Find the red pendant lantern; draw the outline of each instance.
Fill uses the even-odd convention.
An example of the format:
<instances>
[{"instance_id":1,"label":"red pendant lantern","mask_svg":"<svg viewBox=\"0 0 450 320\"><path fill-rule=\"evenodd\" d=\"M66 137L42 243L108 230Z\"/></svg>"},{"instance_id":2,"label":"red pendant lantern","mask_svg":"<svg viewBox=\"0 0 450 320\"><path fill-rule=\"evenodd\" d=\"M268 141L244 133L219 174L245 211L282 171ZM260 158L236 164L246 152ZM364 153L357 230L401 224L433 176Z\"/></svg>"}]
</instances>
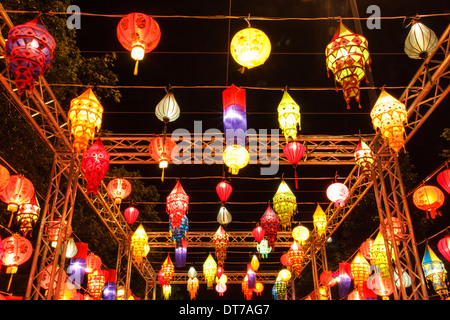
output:
<instances>
[{"instance_id":1,"label":"red pendant lantern","mask_svg":"<svg viewBox=\"0 0 450 320\"><path fill-rule=\"evenodd\" d=\"M283 152L286 157L289 161L294 167L295 173L295 186L298 190L297 173L296 169L299 162L303 156L305 149L304 145L299 142L293 141L286 144L283 149Z\"/></svg>"},{"instance_id":2,"label":"red pendant lantern","mask_svg":"<svg viewBox=\"0 0 450 320\"><path fill-rule=\"evenodd\" d=\"M231 194L233 189L232 190L232 186L226 181L220 181L216 187L216 191L222 203L224 203L227 201Z\"/></svg>"},{"instance_id":3,"label":"red pendant lantern","mask_svg":"<svg viewBox=\"0 0 450 320\"><path fill-rule=\"evenodd\" d=\"M166 211L169 215L169 220L170 218L172 224L172 228L179 228L181 224L182 218L186 215L188 211L189 201L189 197L186 193L181 185L180 181L177 182L174 188L171 192L167 197Z\"/></svg>"},{"instance_id":4,"label":"red pendant lantern","mask_svg":"<svg viewBox=\"0 0 450 320\"><path fill-rule=\"evenodd\" d=\"M437 246L440 253L450 262L450 235L447 235L439 241Z\"/></svg>"},{"instance_id":5,"label":"red pendant lantern","mask_svg":"<svg viewBox=\"0 0 450 320\"><path fill-rule=\"evenodd\" d=\"M280 224L278 215L275 212L272 208L270 204L269 204L264 214L260 219L260 224L263 229L264 229L265 237L268 241L268 245L273 249L277 237L278 231Z\"/></svg>"},{"instance_id":6,"label":"red pendant lantern","mask_svg":"<svg viewBox=\"0 0 450 320\"><path fill-rule=\"evenodd\" d=\"M131 206L126 209L125 208L124 215L126 220L129 225L132 225L136 220L139 214L139 211L134 207Z\"/></svg>"},{"instance_id":7,"label":"red pendant lantern","mask_svg":"<svg viewBox=\"0 0 450 320\"><path fill-rule=\"evenodd\" d=\"M335 277L333 277L333 273L330 271L323 271L320 276L320 281L322 284L323 285L327 287L332 287L336 284L336 280L337 281Z\"/></svg>"},{"instance_id":8,"label":"red pendant lantern","mask_svg":"<svg viewBox=\"0 0 450 320\"><path fill-rule=\"evenodd\" d=\"M29 203L34 195L35 191L34 187L30 180L29 180L22 175L14 175L10 177L8 184L0 193L0 199L8 204L7 210L11 212L11 218L9 223L8 228L10 227L12 221L12 217L13 213L17 211L19 206L25 203Z\"/></svg>"},{"instance_id":9,"label":"red pendant lantern","mask_svg":"<svg viewBox=\"0 0 450 320\"><path fill-rule=\"evenodd\" d=\"M429 213L432 220L438 215L442 215L436 210L443 205L445 198L443 192L438 188L434 186L428 185L424 185L415 191L413 195L413 201L416 207L427 212L427 219Z\"/></svg>"},{"instance_id":10,"label":"red pendant lantern","mask_svg":"<svg viewBox=\"0 0 450 320\"><path fill-rule=\"evenodd\" d=\"M215 248L215 254L217 261L217 265L222 268L225 262L227 247L228 246L229 236L225 231L222 226L220 226L214 235L212 240Z\"/></svg>"},{"instance_id":11,"label":"red pendant lantern","mask_svg":"<svg viewBox=\"0 0 450 320\"><path fill-rule=\"evenodd\" d=\"M264 240L265 233L264 229L260 226L259 225L253 229L252 234L257 242L260 243L263 238Z\"/></svg>"},{"instance_id":12,"label":"red pendant lantern","mask_svg":"<svg viewBox=\"0 0 450 320\"><path fill-rule=\"evenodd\" d=\"M36 223L38 219L40 211L40 207L36 196L34 196L29 203L26 203L19 206L18 212L16 217L17 221L20 226L19 232L20 231L25 238L29 232L31 236L32 230Z\"/></svg>"},{"instance_id":13,"label":"red pendant lantern","mask_svg":"<svg viewBox=\"0 0 450 320\"><path fill-rule=\"evenodd\" d=\"M102 261L100 257L94 254L89 254L86 258L86 263L85 272L87 273L91 273L95 270L100 270L102 263Z\"/></svg>"},{"instance_id":14,"label":"red pendant lantern","mask_svg":"<svg viewBox=\"0 0 450 320\"><path fill-rule=\"evenodd\" d=\"M136 60L136 63L134 73L136 76L137 72L138 62L144 58L145 53L151 52L159 44L161 33L159 26L155 20L146 14L140 13L131 13L122 18L117 26L117 37L122 46L131 53L132 58Z\"/></svg>"},{"instance_id":15,"label":"red pendant lantern","mask_svg":"<svg viewBox=\"0 0 450 320\"><path fill-rule=\"evenodd\" d=\"M169 285L172 278L174 274L174 266L169 255L168 255L162 265L160 271L160 275L164 284L165 285Z\"/></svg>"},{"instance_id":16,"label":"red pendant lantern","mask_svg":"<svg viewBox=\"0 0 450 320\"><path fill-rule=\"evenodd\" d=\"M289 258L289 257L288 253L284 253L281 257L280 260L282 264L286 267L291 266L292 264Z\"/></svg>"},{"instance_id":17,"label":"red pendant lantern","mask_svg":"<svg viewBox=\"0 0 450 320\"><path fill-rule=\"evenodd\" d=\"M4 253L1 261L3 265L7 266L6 273L11 274L11 276L8 285L7 291L9 291L10 286L13 274L17 273L18 266L28 261L32 254L33 249L31 243L27 239L16 234L2 240L3 247L4 249Z\"/></svg>"},{"instance_id":18,"label":"red pendant lantern","mask_svg":"<svg viewBox=\"0 0 450 320\"><path fill-rule=\"evenodd\" d=\"M438 174L437 179L437 181L442 188L448 193L450 194L450 169L447 169Z\"/></svg>"},{"instance_id":19,"label":"red pendant lantern","mask_svg":"<svg viewBox=\"0 0 450 320\"><path fill-rule=\"evenodd\" d=\"M39 16L34 19L24 24L18 25L11 28L8 34L8 39L6 43L6 52L5 56L9 69L14 75L15 82L20 96L25 91L32 92L35 86L35 81L42 75L49 70L53 59L53 52L56 45L54 39L48 32Z\"/></svg>"},{"instance_id":20,"label":"red pendant lantern","mask_svg":"<svg viewBox=\"0 0 450 320\"><path fill-rule=\"evenodd\" d=\"M294 241L288 251L289 260L291 263L297 276L301 276L300 275L305 254L304 251L297 242L298 241Z\"/></svg>"},{"instance_id":21,"label":"red pendant lantern","mask_svg":"<svg viewBox=\"0 0 450 320\"><path fill-rule=\"evenodd\" d=\"M176 144L171 138L162 136L160 136L155 138L150 142L149 149L150 156L157 162L158 162L159 166L162 170L162 174L161 179L162 183L164 180L164 169L168 167L168 163L172 157L172 152Z\"/></svg>"},{"instance_id":22,"label":"red pendant lantern","mask_svg":"<svg viewBox=\"0 0 450 320\"><path fill-rule=\"evenodd\" d=\"M115 178L110 181L107 186L107 193L114 199L116 204L120 204L122 201L124 199L130 195L132 187L129 181L125 179L121 178Z\"/></svg>"},{"instance_id":23,"label":"red pendant lantern","mask_svg":"<svg viewBox=\"0 0 450 320\"><path fill-rule=\"evenodd\" d=\"M97 194L99 185L104 178L109 169L109 165L110 155L106 151L100 138L91 146L91 147L84 152L82 162L82 167L87 183L86 190L87 194L92 192L95 196Z\"/></svg>"}]
</instances>

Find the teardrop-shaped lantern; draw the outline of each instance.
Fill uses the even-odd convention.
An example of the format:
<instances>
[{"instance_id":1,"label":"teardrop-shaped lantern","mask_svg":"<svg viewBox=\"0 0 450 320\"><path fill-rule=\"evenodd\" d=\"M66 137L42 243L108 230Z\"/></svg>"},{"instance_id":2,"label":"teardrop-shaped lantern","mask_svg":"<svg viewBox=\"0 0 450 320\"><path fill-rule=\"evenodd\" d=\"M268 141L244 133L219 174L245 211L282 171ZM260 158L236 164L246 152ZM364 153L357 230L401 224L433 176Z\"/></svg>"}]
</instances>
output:
<instances>
[{"instance_id":1,"label":"teardrop-shaped lantern","mask_svg":"<svg viewBox=\"0 0 450 320\"><path fill-rule=\"evenodd\" d=\"M404 50L408 57L415 59L426 59L429 55L435 51L437 47L438 39L435 33L429 28L423 24L413 19L411 28L405 41Z\"/></svg>"},{"instance_id":2,"label":"teardrop-shaped lantern","mask_svg":"<svg viewBox=\"0 0 450 320\"><path fill-rule=\"evenodd\" d=\"M132 225L136 220L139 214L139 211L134 207L130 206L124 210L124 215L126 220L129 225Z\"/></svg>"},{"instance_id":3,"label":"teardrop-shaped lantern","mask_svg":"<svg viewBox=\"0 0 450 320\"><path fill-rule=\"evenodd\" d=\"M298 190L297 171L296 169L298 164L303 156L305 149L304 145L299 142L294 141L286 144L283 148L283 153L294 168L295 172L295 186Z\"/></svg>"},{"instance_id":4,"label":"teardrop-shaped lantern","mask_svg":"<svg viewBox=\"0 0 450 320\"><path fill-rule=\"evenodd\" d=\"M226 207L222 206L219 211L219 212L217 216L217 221L222 225L228 225L232 220L232 216L228 210L227 211Z\"/></svg>"},{"instance_id":5,"label":"teardrop-shaped lantern","mask_svg":"<svg viewBox=\"0 0 450 320\"><path fill-rule=\"evenodd\" d=\"M216 187L216 191L222 203L224 203L229 200L228 199L231 194L233 189L231 185L226 181L220 181Z\"/></svg>"},{"instance_id":6,"label":"teardrop-shaped lantern","mask_svg":"<svg viewBox=\"0 0 450 320\"><path fill-rule=\"evenodd\" d=\"M159 120L165 123L172 122L179 118L180 114L180 108L177 102L173 93L171 92L167 92L165 96L163 98L157 105L155 109L155 114Z\"/></svg>"}]
</instances>

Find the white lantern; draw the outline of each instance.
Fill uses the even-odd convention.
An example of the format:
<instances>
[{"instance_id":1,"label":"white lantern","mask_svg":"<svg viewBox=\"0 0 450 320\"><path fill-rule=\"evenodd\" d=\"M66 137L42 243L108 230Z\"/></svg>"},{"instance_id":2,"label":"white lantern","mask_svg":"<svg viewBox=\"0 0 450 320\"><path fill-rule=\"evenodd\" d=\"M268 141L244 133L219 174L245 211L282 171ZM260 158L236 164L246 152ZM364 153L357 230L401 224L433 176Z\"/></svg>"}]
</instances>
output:
<instances>
[{"instance_id":1,"label":"white lantern","mask_svg":"<svg viewBox=\"0 0 450 320\"><path fill-rule=\"evenodd\" d=\"M411 29L405 41L404 51L410 58L415 59L426 59L430 54L436 50L438 41L436 34L430 29L423 24L413 20Z\"/></svg>"},{"instance_id":2,"label":"white lantern","mask_svg":"<svg viewBox=\"0 0 450 320\"><path fill-rule=\"evenodd\" d=\"M172 92L167 92L167 93L164 97L157 105L155 111L155 113L158 119L163 122L166 123L174 121L179 117L180 113L180 109L178 104Z\"/></svg>"}]
</instances>

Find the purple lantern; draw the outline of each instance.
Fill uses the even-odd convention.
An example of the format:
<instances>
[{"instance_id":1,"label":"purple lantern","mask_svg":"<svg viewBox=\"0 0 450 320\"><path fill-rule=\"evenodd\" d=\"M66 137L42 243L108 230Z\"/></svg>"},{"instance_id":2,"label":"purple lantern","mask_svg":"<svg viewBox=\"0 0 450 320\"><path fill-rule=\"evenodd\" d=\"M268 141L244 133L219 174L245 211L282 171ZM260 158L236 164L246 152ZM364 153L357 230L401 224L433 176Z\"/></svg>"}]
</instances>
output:
<instances>
[{"instance_id":1,"label":"purple lantern","mask_svg":"<svg viewBox=\"0 0 450 320\"><path fill-rule=\"evenodd\" d=\"M246 94L245 89L238 88L232 84L231 86L224 90L222 94L223 102L223 120L225 141L227 146L236 145L244 147L246 145L247 135L247 126L246 103Z\"/></svg>"}]
</instances>

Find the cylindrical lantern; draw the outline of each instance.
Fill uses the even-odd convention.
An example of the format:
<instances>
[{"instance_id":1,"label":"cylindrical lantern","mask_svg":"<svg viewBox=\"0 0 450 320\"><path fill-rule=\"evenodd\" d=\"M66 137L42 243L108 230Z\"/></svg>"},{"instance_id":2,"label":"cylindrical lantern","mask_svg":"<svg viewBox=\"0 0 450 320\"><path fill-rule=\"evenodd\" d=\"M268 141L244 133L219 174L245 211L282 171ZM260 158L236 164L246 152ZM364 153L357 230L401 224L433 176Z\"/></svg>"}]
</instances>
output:
<instances>
[{"instance_id":1,"label":"cylindrical lantern","mask_svg":"<svg viewBox=\"0 0 450 320\"><path fill-rule=\"evenodd\" d=\"M183 268L186 264L187 252L187 244L185 240L181 242L184 244L175 248L175 267L179 268Z\"/></svg>"},{"instance_id":2,"label":"cylindrical lantern","mask_svg":"<svg viewBox=\"0 0 450 320\"><path fill-rule=\"evenodd\" d=\"M300 107L293 99L285 89L284 91L283 96L278 106L278 119L280 128L284 135L287 143L289 141L289 137L295 141L297 138L297 126L299 131L301 128L301 120Z\"/></svg>"},{"instance_id":3,"label":"cylindrical lantern","mask_svg":"<svg viewBox=\"0 0 450 320\"><path fill-rule=\"evenodd\" d=\"M228 225L232 220L232 216L228 210L223 206L222 206L219 210L217 217L217 221L222 225Z\"/></svg>"},{"instance_id":4,"label":"cylindrical lantern","mask_svg":"<svg viewBox=\"0 0 450 320\"><path fill-rule=\"evenodd\" d=\"M446 235L444 238L440 239L437 246L440 253L450 262L450 235Z\"/></svg>"},{"instance_id":5,"label":"cylindrical lantern","mask_svg":"<svg viewBox=\"0 0 450 320\"><path fill-rule=\"evenodd\" d=\"M217 264L211 254L209 254L203 265L203 272L207 285L207 289L209 290L213 288L213 285L216 274L217 268Z\"/></svg>"},{"instance_id":6,"label":"cylindrical lantern","mask_svg":"<svg viewBox=\"0 0 450 320\"><path fill-rule=\"evenodd\" d=\"M348 293L351 285L352 277L351 268L351 264L346 262L342 262L340 263L339 264L339 274L338 279L339 277L338 283L339 295L341 298L346 297Z\"/></svg>"},{"instance_id":7,"label":"cylindrical lantern","mask_svg":"<svg viewBox=\"0 0 450 320\"><path fill-rule=\"evenodd\" d=\"M445 197L442 191L438 188L434 186L428 185L424 185L415 191L413 195L413 201L417 208L427 211L427 218L429 217L433 220L438 214L440 217L441 213L437 209L441 207L444 203Z\"/></svg>"},{"instance_id":8,"label":"cylindrical lantern","mask_svg":"<svg viewBox=\"0 0 450 320\"><path fill-rule=\"evenodd\" d=\"M57 247L57 243L59 239L60 234L62 237L60 241L62 242L65 241L67 235L68 238L72 233L72 228L70 224L69 226L67 220L62 223L60 218L58 218L51 222L47 230L47 233L48 239L51 243L51 246L55 248Z\"/></svg>"},{"instance_id":9,"label":"cylindrical lantern","mask_svg":"<svg viewBox=\"0 0 450 320\"><path fill-rule=\"evenodd\" d=\"M31 236L32 230L36 223L39 217L40 209L39 203L35 194L31 199L31 201L23 204L19 206L18 212L16 218L17 222L20 226L20 231L25 238L29 232Z\"/></svg>"},{"instance_id":10,"label":"cylindrical lantern","mask_svg":"<svg viewBox=\"0 0 450 320\"><path fill-rule=\"evenodd\" d=\"M306 240L308 240L310 234L308 229L306 227L302 226L296 226L292 231L292 235L294 239L302 245L305 244Z\"/></svg>"},{"instance_id":11,"label":"cylindrical lantern","mask_svg":"<svg viewBox=\"0 0 450 320\"><path fill-rule=\"evenodd\" d=\"M290 280L292 276L291 272L287 269L283 269L281 270L280 270L277 276L280 280L286 282Z\"/></svg>"},{"instance_id":12,"label":"cylindrical lantern","mask_svg":"<svg viewBox=\"0 0 450 320\"><path fill-rule=\"evenodd\" d=\"M124 210L124 216L128 224L131 225L135 222L139 214L139 210L132 206L131 206Z\"/></svg>"},{"instance_id":13,"label":"cylindrical lantern","mask_svg":"<svg viewBox=\"0 0 450 320\"><path fill-rule=\"evenodd\" d=\"M233 37L230 44L230 52L234 60L240 65L249 69L262 65L269 58L271 50L271 44L269 39L266 34L259 29L248 27L237 32Z\"/></svg>"},{"instance_id":14,"label":"cylindrical lantern","mask_svg":"<svg viewBox=\"0 0 450 320\"><path fill-rule=\"evenodd\" d=\"M130 13L120 20L117 26L117 36L120 43L126 50L130 51L132 57L136 62L134 73L136 76L137 72L138 61L144 58L145 53L151 52L159 44L161 33L159 26L155 20L146 14L140 13Z\"/></svg>"},{"instance_id":15,"label":"cylindrical lantern","mask_svg":"<svg viewBox=\"0 0 450 320\"><path fill-rule=\"evenodd\" d=\"M108 183L107 188L107 192L114 200L116 204L120 204L121 203L123 199L127 198L130 194L132 189L131 183L127 180L122 178L114 178Z\"/></svg>"},{"instance_id":16,"label":"cylindrical lantern","mask_svg":"<svg viewBox=\"0 0 450 320\"><path fill-rule=\"evenodd\" d=\"M116 270L112 269L108 271L108 277L106 280L103 292L103 296L104 300L116 300L117 296L117 292L116 283L117 274Z\"/></svg>"},{"instance_id":17,"label":"cylindrical lantern","mask_svg":"<svg viewBox=\"0 0 450 320\"><path fill-rule=\"evenodd\" d=\"M290 163L294 166L295 174L295 183L296 189L298 189L297 174L297 169L296 171L297 166L303 155L305 151L305 147L301 143L294 141L292 141L288 143L283 147L283 152L286 157Z\"/></svg>"},{"instance_id":18,"label":"cylindrical lantern","mask_svg":"<svg viewBox=\"0 0 450 320\"><path fill-rule=\"evenodd\" d=\"M91 88L89 88L81 95L71 100L68 115L70 126L70 131L73 138L73 147L78 154L87 148L91 139L94 139L95 134L101 127L103 111L103 107L98 100Z\"/></svg>"},{"instance_id":19,"label":"cylindrical lantern","mask_svg":"<svg viewBox=\"0 0 450 320\"><path fill-rule=\"evenodd\" d=\"M291 224L291 220L297 211L297 204L296 197L283 179L280 184L276 193L273 198L273 209L277 214L279 218L280 224L283 228L283 229L290 228Z\"/></svg>"},{"instance_id":20,"label":"cylindrical lantern","mask_svg":"<svg viewBox=\"0 0 450 320\"><path fill-rule=\"evenodd\" d=\"M46 29L40 16L26 23L12 27L9 31L5 47L5 56L9 69L14 75L14 79L20 96L25 91L33 92L35 83L39 77L49 70L53 59L53 54L56 44L54 39Z\"/></svg>"},{"instance_id":21,"label":"cylindrical lantern","mask_svg":"<svg viewBox=\"0 0 450 320\"><path fill-rule=\"evenodd\" d=\"M448 193L450 194L450 168L440 172L437 176L437 181L442 188Z\"/></svg>"},{"instance_id":22,"label":"cylindrical lantern","mask_svg":"<svg viewBox=\"0 0 450 320\"><path fill-rule=\"evenodd\" d=\"M369 146L361 139L360 140L356 148L354 155L356 164L357 164L361 171L361 174L365 176L370 178L373 166L375 160L374 159L373 153Z\"/></svg>"},{"instance_id":23,"label":"cylindrical lantern","mask_svg":"<svg viewBox=\"0 0 450 320\"><path fill-rule=\"evenodd\" d=\"M333 38L326 48L326 59L327 71L330 70L334 73L335 82L339 82L343 89L344 97L347 103L347 109L349 109L350 98L354 98L360 106L360 81L366 77L365 69L366 65L370 67L371 60L368 49L368 44L367 39L363 36L352 32L341 22Z\"/></svg>"},{"instance_id":24,"label":"cylindrical lantern","mask_svg":"<svg viewBox=\"0 0 450 320\"><path fill-rule=\"evenodd\" d=\"M247 125L246 102L246 90L235 86L231 85L222 92L223 114L224 137L224 141L227 146L245 147L247 142Z\"/></svg>"},{"instance_id":25,"label":"cylindrical lantern","mask_svg":"<svg viewBox=\"0 0 450 320\"><path fill-rule=\"evenodd\" d=\"M218 195L221 202L224 203L228 200L231 194L233 189L231 185L226 181L222 181L218 183L216 187L216 191Z\"/></svg>"},{"instance_id":26,"label":"cylindrical lantern","mask_svg":"<svg viewBox=\"0 0 450 320\"><path fill-rule=\"evenodd\" d=\"M336 207L343 207L349 195L349 191L346 185L342 183L337 183L337 182L332 184L328 187L326 192L328 199L334 203Z\"/></svg>"},{"instance_id":27,"label":"cylindrical lantern","mask_svg":"<svg viewBox=\"0 0 450 320\"><path fill-rule=\"evenodd\" d=\"M260 226L259 225L252 230L252 234L257 242L259 243L264 239L265 233L264 229Z\"/></svg>"},{"instance_id":28,"label":"cylindrical lantern","mask_svg":"<svg viewBox=\"0 0 450 320\"><path fill-rule=\"evenodd\" d=\"M172 158L172 152L176 145L176 143L169 137L160 136L155 138L150 142L149 149L150 156L159 164L159 168L161 168L162 172L161 181L164 181L164 169L168 167L168 163Z\"/></svg>"},{"instance_id":29,"label":"cylindrical lantern","mask_svg":"<svg viewBox=\"0 0 450 320\"><path fill-rule=\"evenodd\" d=\"M130 244L131 244L132 258L133 256L134 260L138 265L142 263L142 259L147 255L150 249L150 248L148 244L148 238L147 234L141 223L132 236Z\"/></svg>"},{"instance_id":30,"label":"cylindrical lantern","mask_svg":"<svg viewBox=\"0 0 450 320\"><path fill-rule=\"evenodd\" d=\"M313 221L315 230L318 236L321 237L325 235L326 234L327 218L327 217L325 213L319 204L317 204L315 211L313 215Z\"/></svg>"},{"instance_id":31,"label":"cylindrical lantern","mask_svg":"<svg viewBox=\"0 0 450 320\"><path fill-rule=\"evenodd\" d=\"M179 227L183 218L188 212L189 201L189 197L186 193L181 185L180 181L177 181L176 185L166 199L167 200L166 205L166 212L168 213L170 221L172 222L172 227L177 228Z\"/></svg>"},{"instance_id":32,"label":"cylindrical lantern","mask_svg":"<svg viewBox=\"0 0 450 320\"><path fill-rule=\"evenodd\" d=\"M12 220L13 213L18 210L19 206L25 203L29 203L34 195L35 189L31 181L26 178L22 175L11 175L9 181L7 185L0 193L0 199L8 205L7 210L11 212L11 218L8 227L9 228L11 224Z\"/></svg>"},{"instance_id":33,"label":"cylindrical lantern","mask_svg":"<svg viewBox=\"0 0 450 320\"><path fill-rule=\"evenodd\" d=\"M260 224L263 229L264 229L265 237L267 239L267 243L269 247L273 248L276 240L280 223L277 215L273 209L272 208L270 204L269 204L265 212L261 218L260 219ZM263 239L260 244L262 245Z\"/></svg>"},{"instance_id":34,"label":"cylindrical lantern","mask_svg":"<svg viewBox=\"0 0 450 320\"><path fill-rule=\"evenodd\" d=\"M11 275L8 285L7 290L8 292L9 290L13 274L17 273L18 266L28 261L32 254L33 249L31 243L25 238L16 234L2 240L3 247L4 251L3 256L1 259L2 264L6 267L6 273Z\"/></svg>"},{"instance_id":35,"label":"cylindrical lantern","mask_svg":"<svg viewBox=\"0 0 450 320\"><path fill-rule=\"evenodd\" d=\"M172 122L179 118L180 114L180 109L178 104L173 93L171 92L167 92L165 96L163 98L157 105L155 109L155 114L159 120L165 123Z\"/></svg>"},{"instance_id":36,"label":"cylindrical lantern","mask_svg":"<svg viewBox=\"0 0 450 320\"><path fill-rule=\"evenodd\" d=\"M411 28L405 41L404 50L408 57L415 59L421 59L425 60L431 53L435 51L437 47L438 39L436 35L432 30L421 23L413 19Z\"/></svg>"},{"instance_id":37,"label":"cylindrical lantern","mask_svg":"<svg viewBox=\"0 0 450 320\"><path fill-rule=\"evenodd\" d=\"M99 185L104 178L109 169L109 164L110 156L107 152L100 138L98 138L96 142L84 152L82 162L82 167L87 184L86 189L87 194L91 193L97 194Z\"/></svg>"}]
</instances>

